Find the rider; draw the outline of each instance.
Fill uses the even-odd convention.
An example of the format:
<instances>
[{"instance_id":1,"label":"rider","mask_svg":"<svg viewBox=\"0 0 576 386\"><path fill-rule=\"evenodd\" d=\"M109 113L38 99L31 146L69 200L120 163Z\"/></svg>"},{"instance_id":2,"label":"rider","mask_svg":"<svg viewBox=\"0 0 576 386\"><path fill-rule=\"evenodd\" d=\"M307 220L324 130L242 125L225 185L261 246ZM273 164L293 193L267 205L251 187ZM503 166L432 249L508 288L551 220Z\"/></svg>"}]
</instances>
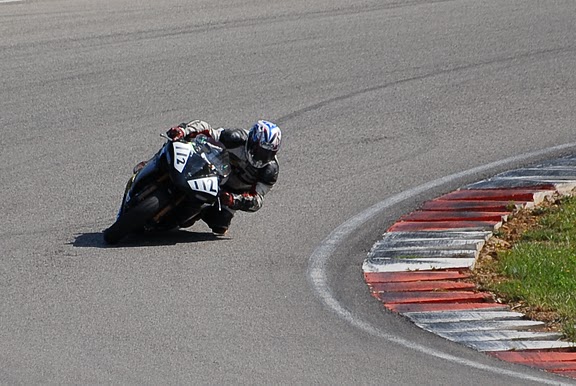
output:
<instances>
[{"instance_id":1,"label":"rider","mask_svg":"<svg viewBox=\"0 0 576 386\"><path fill-rule=\"evenodd\" d=\"M192 140L196 135L203 134L209 136L224 144L229 153L232 172L227 180L221 187L220 199L221 207L215 205L204 211L202 218L216 235L224 235L227 231L236 210L254 212L261 208L264 195L269 192L278 179L279 167L276 155L280 147L281 139L281 130L276 124L264 120L260 120L254 124L250 130L235 128L225 128L213 129L207 122L200 120L194 120L169 129L166 134L173 140ZM183 226L191 226L193 222Z\"/></svg>"}]
</instances>

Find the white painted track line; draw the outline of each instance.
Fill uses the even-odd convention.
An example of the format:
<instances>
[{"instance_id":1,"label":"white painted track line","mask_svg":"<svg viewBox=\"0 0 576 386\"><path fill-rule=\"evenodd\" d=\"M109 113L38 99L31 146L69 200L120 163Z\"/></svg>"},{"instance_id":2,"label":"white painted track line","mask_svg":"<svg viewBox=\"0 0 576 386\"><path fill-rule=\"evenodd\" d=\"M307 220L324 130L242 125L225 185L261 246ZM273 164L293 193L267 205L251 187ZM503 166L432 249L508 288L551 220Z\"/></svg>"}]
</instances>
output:
<instances>
[{"instance_id":1,"label":"white painted track line","mask_svg":"<svg viewBox=\"0 0 576 386\"><path fill-rule=\"evenodd\" d=\"M358 318L335 299L328 284L326 268L328 262L334 253L346 239L356 232L363 224L380 215L391 207L432 189L457 180L494 169L521 162L525 162L536 157L541 157L565 150L576 148L576 143L570 143L512 157L484 165L431 181L388 198L371 207L345 222L332 231L315 250L310 257L307 274L309 282L320 300L324 304L341 318L355 327L379 338L392 342L428 355L444 359L451 362L494 373L545 384L558 384L558 381L551 381L547 379L493 367L440 352L433 348L424 346L390 334Z\"/></svg>"}]
</instances>

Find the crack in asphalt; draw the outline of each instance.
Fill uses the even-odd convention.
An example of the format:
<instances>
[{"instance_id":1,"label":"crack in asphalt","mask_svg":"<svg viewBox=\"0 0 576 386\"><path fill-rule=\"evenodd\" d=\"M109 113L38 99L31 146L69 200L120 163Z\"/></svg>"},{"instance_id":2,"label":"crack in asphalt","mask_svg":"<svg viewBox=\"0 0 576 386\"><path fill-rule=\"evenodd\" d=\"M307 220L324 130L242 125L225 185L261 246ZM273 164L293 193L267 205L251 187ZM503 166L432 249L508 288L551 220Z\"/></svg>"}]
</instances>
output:
<instances>
[{"instance_id":1,"label":"crack in asphalt","mask_svg":"<svg viewBox=\"0 0 576 386\"><path fill-rule=\"evenodd\" d=\"M279 124L283 124L291 119L313 111L318 110L331 104L354 98L368 93L375 92L407 83L424 80L430 78L485 67L502 64L507 64L511 65L514 61L520 61L524 59L541 56L547 57L551 55L559 54L576 51L576 47L572 46L559 47L522 53L515 55L496 57L489 60L441 69L410 77L366 88L331 98L308 106L278 118L275 120Z\"/></svg>"}]
</instances>

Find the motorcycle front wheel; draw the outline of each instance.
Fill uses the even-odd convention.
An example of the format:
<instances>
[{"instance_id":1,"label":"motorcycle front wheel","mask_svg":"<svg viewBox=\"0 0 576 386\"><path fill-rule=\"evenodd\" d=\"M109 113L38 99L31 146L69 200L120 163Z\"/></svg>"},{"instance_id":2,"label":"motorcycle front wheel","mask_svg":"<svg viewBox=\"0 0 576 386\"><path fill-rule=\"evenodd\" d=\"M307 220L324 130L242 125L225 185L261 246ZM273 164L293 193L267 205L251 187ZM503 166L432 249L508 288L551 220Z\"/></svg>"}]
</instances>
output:
<instances>
[{"instance_id":1,"label":"motorcycle front wheel","mask_svg":"<svg viewBox=\"0 0 576 386\"><path fill-rule=\"evenodd\" d=\"M118 243L122 239L129 234L142 230L148 221L159 212L163 204L162 200L156 191L132 208L122 213L115 223L111 226L103 231L103 237L105 242L110 245Z\"/></svg>"}]
</instances>

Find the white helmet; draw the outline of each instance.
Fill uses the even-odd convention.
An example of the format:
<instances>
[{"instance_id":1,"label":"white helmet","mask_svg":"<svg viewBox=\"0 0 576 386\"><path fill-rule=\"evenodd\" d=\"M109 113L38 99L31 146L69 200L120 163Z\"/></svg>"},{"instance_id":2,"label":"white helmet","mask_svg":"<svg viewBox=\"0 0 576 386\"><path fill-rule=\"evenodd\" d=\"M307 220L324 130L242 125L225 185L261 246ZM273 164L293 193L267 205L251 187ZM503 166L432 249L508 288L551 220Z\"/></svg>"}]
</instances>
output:
<instances>
[{"instance_id":1,"label":"white helmet","mask_svg":"<svg viewBox=\"0 0 576 386\"><path fill-rule=\"evenodd\" d=\"M261 168L263 167L273 160L280 147L281 141L281 130L277 125L271 122L263 120L258 120L250 130L248 134L248 139L246 145L246 151L249 162L256 168Z\"/></svg>"}]
</instances>

